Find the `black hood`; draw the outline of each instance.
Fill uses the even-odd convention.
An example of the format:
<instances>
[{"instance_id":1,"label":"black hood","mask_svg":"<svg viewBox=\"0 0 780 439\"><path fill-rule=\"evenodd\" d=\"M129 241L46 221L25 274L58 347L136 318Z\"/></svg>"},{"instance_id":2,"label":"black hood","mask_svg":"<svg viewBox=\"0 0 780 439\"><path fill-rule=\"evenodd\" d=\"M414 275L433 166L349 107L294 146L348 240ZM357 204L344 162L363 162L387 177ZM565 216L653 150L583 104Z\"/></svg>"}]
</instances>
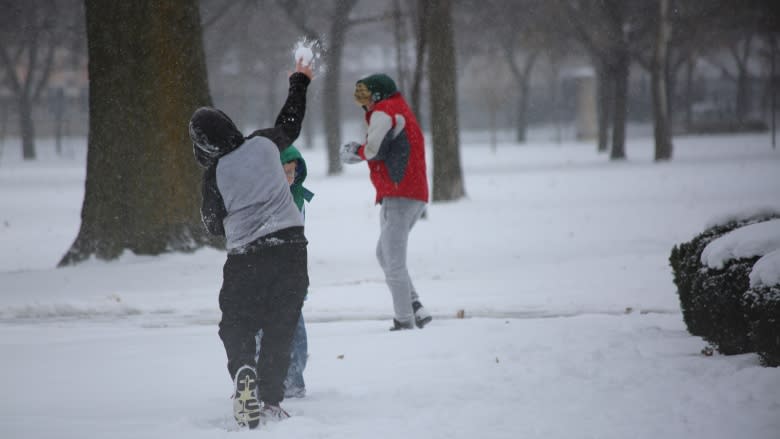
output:
<instances>
[{"instance_id":1,"label":"black hood","mask_svg":"<svg viewBox=\"0 0 780 439\"><path fill-rule=\"evenodd\" d=\"M189 131L193 144L193 149L196 159L201 166L208 167L221 157L239 147L244 141L244 137L229 117L220 110L209 107L202 107L194 112L189 124Z\"/></svg>"}]
</instances>

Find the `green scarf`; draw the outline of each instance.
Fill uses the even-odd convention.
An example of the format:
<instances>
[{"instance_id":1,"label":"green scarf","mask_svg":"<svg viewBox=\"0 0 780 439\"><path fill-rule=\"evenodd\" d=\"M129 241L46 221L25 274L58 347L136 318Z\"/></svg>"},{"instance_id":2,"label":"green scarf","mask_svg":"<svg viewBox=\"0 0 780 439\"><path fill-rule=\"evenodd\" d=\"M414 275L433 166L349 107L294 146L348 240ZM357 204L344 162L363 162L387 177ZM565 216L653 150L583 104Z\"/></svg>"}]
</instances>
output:
<instances>
[{"instance_id":1,"label":"green scarf","mask_svg":"<svg viewBox=\"0 0 780 439\"><path fill-rule=\"evenodd\" d=\"M295 203L299 210L303 211L304 200L309 203L315 194L313 193L303 186L303 183L307 175L307 170L305 161L300 152L293 144L281 152L280 158L281 162L283 164L293 161L297 161L295 181L289 186Z\"/></svg>"}]
</instances>

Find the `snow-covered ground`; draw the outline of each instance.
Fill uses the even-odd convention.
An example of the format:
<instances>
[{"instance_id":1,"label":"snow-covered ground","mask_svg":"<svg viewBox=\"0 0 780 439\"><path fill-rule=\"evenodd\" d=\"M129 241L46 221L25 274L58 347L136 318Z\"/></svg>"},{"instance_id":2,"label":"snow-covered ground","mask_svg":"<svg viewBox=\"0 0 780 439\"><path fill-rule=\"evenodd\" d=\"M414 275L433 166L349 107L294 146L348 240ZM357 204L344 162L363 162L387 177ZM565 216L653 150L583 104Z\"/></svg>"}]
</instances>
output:
<instances>
[{"instance_id":1,"label":"snow-covered ground","mask_svg":"<svg viewBox=\"0 0 780 439\"><path fill-rule=\"evenodd\" d=\"M587 143L553 144L541 139L525 147L502 142L495 154L477 136L466 134L461 154L468 198L454 203L434 204L412 233L409 265L424 304L436 318L424 331L389 333L391 302L373 253L378 230L378 213L365 166L349 167L341 177L326 177L323 148L303 151L309 165L308 187L317 194L307 209L311 287L304 311L309 333L308 397L283 402L293 418L257 431L234 432L224 352L216 333L218 292L224 255L213 249L154 257L127 255L113 263L92 261L69 269L53 268L77 234L85 171L85 140L67 142L62 156L54 156L52 142L39 142L39 161L21 162L16 141L3 140L0 158L0 402L0 438L209 438L259 435L270 438L661 438L727 438L776 439L780 430L780 370L759 367L757 355L705 357L699 353L706 343L684 331L668 259L672 245L691 239L715 218L760 208L780 208L780 151L771 149L768 135L675 138L675 159L669 163L652 163L652 139L631 140L626 162L612 163ZM465 310L465 319L454 318L459 310Z\"/></svg>"}]
</instances>

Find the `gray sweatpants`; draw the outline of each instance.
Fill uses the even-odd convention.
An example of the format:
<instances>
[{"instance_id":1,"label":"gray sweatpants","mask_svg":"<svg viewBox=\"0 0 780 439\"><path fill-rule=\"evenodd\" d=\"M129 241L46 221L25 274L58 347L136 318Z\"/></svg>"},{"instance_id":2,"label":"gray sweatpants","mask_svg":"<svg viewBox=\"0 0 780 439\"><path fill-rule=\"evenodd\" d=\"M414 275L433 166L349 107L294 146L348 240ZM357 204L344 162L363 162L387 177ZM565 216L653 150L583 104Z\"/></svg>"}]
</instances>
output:
<instances>
[{"instance_id":1,"label":"gray sweatpants","mask_svg":"<svg viewBox=\"0 0 780 439\"><path fill-rule=\"evenodd\" d=\"M414 225L425 209L425 203L407 198L387 197L382 200L380 212L380 234L376 251L377 259L385 274L385 278L393 299L395 319L403 323L413 321L412 302L419 298L410 278L407 268L407 249L409 233Z\"/></svg>"}]
</instances>

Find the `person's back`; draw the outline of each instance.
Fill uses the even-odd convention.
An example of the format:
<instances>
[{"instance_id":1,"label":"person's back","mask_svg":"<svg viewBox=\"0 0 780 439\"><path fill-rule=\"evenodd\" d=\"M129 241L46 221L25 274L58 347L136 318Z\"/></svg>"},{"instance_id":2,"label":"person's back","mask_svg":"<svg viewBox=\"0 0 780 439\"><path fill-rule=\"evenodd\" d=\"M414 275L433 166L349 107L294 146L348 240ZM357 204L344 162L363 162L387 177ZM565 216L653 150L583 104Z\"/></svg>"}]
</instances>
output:
<instances>
[{"instance_id":1,"label":"person's back","mask_svg":"<svg viewBox=\"0 0 780 439\"><path fill-rule=\"evenodd\" d=\"M230 253L242 253L247 245L262 237L290 227L303 227L302 217L292 199L289 188L285 183L284 173L279 164L279 150L268 138L258 136L247 139L240 147L220 158L216 172L217 185L222 196L227 213L223 221L226 239L226 247Z\"/></svg>"}]
</instances>

